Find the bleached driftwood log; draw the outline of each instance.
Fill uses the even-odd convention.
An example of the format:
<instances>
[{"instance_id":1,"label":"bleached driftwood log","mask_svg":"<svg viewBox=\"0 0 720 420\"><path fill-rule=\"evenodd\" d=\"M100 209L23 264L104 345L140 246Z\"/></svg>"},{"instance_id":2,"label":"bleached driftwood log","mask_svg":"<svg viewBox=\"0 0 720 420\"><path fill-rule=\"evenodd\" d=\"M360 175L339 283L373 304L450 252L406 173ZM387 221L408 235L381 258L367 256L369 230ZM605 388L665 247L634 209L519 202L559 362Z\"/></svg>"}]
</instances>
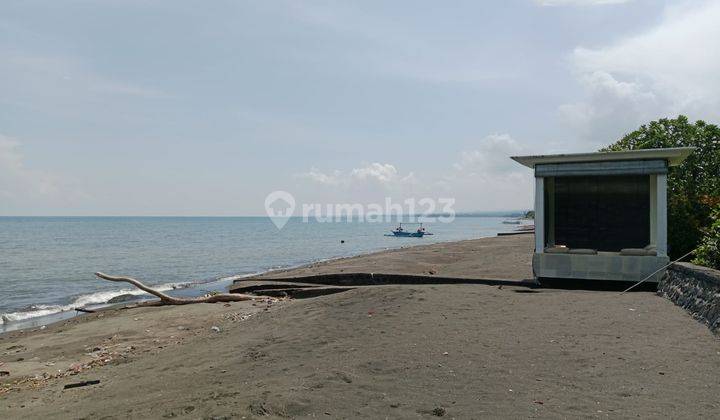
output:
<instances>
[{"instance_id":1,"label":"bleached driftwood log","mask_svg":"<svg viewBox=\"0 0 720 420\"><path fill-rule=\"evenodd\" d=\"M266 297L243 294L227 293L223 293L213 294L205 296L192 298L183 298L173 297L147 286L141 282L135 279L129 277L115 276L108 275L97 271L95 275L102 279L115 282L124 282L129 283L141 290L158 297L161 301L148 302L141 306L149 305L181 305L199 303L210 303L229 302L244 301L256 299L265 299Z\"/></svg>"}]
</instances>

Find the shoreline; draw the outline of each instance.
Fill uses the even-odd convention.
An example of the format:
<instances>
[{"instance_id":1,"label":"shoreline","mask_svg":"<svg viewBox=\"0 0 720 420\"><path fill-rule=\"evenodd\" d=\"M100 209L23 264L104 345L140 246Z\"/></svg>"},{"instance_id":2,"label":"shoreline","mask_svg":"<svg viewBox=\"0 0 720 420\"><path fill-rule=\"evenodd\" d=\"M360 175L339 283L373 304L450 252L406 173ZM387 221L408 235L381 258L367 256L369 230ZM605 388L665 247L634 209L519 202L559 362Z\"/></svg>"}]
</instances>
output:
<instances>
[{"instance_id":1,"label":"shoreline","mask_svg":"<svg viewBox=\"0 0 720 420\"><path fill-rule=\"evenodd\" d=\"M500 231L493 236L481 236L473 238L458 240L439 241L428 244L421 244L403 245L361 252L356 254L335 256L310 260L284 267L266 269L250 273L226 276L212 280L197 283L189 282L181 282L177 290L183 290L187 291L198 290L199 293L188 293L183 296L199 296L205 293L215 291L228 291L236 280L247 278L253 278L296 270L321 264L384 253L403 249L430 246L438 244L458 243L499 236ZM84 315L85 314L74 309L59 310L55 313L6 322L0 319L0 335L13 331L26 330L46 326ZM81 308L99 311L111 308L117 304L104 302L77 307ZM138 302L152 297L145 293L138 293L138 299L129 300L125 303ZM65 304L41 304L41 306L72 306L72 302ZM207 290L199 290L203 285L219 284ZM418 240L418 238L398 238L398 240ZM14 311L3 315L20 313L22 311ZM109 290L95 293L106 293L115 291ZM130 292L137 293L135 289L126 289ZM117 290L118 296L122 295L121 290ZM77 298L93 295L92 294L78 296ZM171 292L177 289L169 289L165 291Z\"/></svg>"},{"instance_id":2,"label":"shoreline","mask_svg":"<svg viewBox=\"0 0 720 420\"><path fill-rule=\"evenodd\" d=\"M523 280L532 278L531 260L532 256L532 239L525 235L496 236L423 244L415 246L390 249L312 263L293 268L276 270L247 278L242 280L271 280L279 278L290 278L308 275L343 273L354 271L358 273L370 273L443 276L465 278L493 278Z\"/></svg>"}]
</instances>

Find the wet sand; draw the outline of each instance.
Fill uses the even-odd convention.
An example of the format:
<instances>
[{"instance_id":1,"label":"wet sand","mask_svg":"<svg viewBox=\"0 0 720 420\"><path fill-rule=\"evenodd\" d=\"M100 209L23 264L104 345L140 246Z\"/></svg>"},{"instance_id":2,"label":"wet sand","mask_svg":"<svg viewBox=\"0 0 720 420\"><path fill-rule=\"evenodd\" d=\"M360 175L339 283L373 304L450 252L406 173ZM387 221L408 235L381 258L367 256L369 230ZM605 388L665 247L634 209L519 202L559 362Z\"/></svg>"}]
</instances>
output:
<instances>
[{"instance_id":1,"label":"wet sand","mask_svg":"<svg viewBox=\"0 0 720 420\"><path fill-rule=\"evenodd\" d=\"M519 286L452 285L391 285L363 287L337 294L308 299L273 302L220 304L119 310L75 318L35 332L14 332L0 336L0 371L11 372L0 383L13 384L25 377L85 366L77 374L23 382L0 394L0 418L54 417L59 418L384 418L573 417L715 417L720 410L720 341L678 307L650 292L631 293L523 288ZM446 276L470 273L490 278L520 279L527 277L532 235L487 239L401 250L343 260L357 271L365 263L397 262L392 269L421 273L431 270ZM65 384L98 379L100 384L63 390ZM344 262L338 261L301 269L305 274Z\"/></svg>"}]
</instances>

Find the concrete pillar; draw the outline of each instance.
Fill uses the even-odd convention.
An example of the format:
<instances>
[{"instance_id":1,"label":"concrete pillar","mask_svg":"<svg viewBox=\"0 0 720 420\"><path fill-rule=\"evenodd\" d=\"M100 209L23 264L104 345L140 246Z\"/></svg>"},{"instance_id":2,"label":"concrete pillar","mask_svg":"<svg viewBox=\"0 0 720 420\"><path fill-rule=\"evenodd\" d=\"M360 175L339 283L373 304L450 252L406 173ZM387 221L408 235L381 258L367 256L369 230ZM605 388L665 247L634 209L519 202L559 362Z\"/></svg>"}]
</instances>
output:
<instances>
[{"instance_id":1,"label":"concrete pillar","mask_svg":"<svg viewBox=\"0 0 720 420\"><path fill-rule=\"evenodd\" d=\"M536 177L535 188L535 253L543 253L545 245L544 240L545 233L544 230L544 222L545 218L544 211L544 177Z\"/></svg>"},{"instance_id":2,"label":"concrete pillar","mask_svg":"<svg viewBox=\"0 0 720 420\"><path fill-rule=\"evenodd\" d=\"M555 177L547 177L545 180L545 188L547 192L547 205L548 213L547 218L548 222L545 228L547 240L547 246L550 247L555 246L556 242L555 241Z\"/></svg>"},{"instance_id":3,"label":"concrete pillar","mask_svg":"<svg viewBox=\"0 0 720 420\"><path fill-rule=\"evenodd\" d=\"M657 252L658 256L667 256L667 174L658 174L656 177L656 202L657 200L656 213L657 217L656 228Z\"/></svg>"},{"instance_id":4,"label":"concrete pillar","mask_svg":"<svg viewBox=\"0 0 720 420\"><path fill-rule=\"evenodd\" d=\"M649 215L650 227L649 244L657 245L657 176L653 174L654 175L649 175L650 187L649 189L650 193L650 207Z\"/></svg>"}]
</instances>

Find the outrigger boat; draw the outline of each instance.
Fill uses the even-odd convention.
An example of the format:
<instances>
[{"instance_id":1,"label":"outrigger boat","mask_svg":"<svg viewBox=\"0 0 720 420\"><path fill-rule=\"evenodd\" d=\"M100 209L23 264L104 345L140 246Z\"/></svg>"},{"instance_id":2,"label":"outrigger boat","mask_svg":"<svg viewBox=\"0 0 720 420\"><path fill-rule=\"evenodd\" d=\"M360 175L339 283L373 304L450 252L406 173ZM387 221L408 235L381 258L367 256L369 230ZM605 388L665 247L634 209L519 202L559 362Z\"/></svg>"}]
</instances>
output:
<instances>
[{"instance_id":1,"label":"outrigger boat","mask_svg":"<svg viewBox=\"0 0 720 420\"><path fill-rule=\"evenodd\" d=\"M398 227L390 232L392 233L384 236L407 237L422 237L428 235L434 235L431 233L427 233L422 223L405 223L405 225L418 225L418 228L415 230L407 230L403 228L403 223L400 223Z\"/></svg>"}]
</instances>

